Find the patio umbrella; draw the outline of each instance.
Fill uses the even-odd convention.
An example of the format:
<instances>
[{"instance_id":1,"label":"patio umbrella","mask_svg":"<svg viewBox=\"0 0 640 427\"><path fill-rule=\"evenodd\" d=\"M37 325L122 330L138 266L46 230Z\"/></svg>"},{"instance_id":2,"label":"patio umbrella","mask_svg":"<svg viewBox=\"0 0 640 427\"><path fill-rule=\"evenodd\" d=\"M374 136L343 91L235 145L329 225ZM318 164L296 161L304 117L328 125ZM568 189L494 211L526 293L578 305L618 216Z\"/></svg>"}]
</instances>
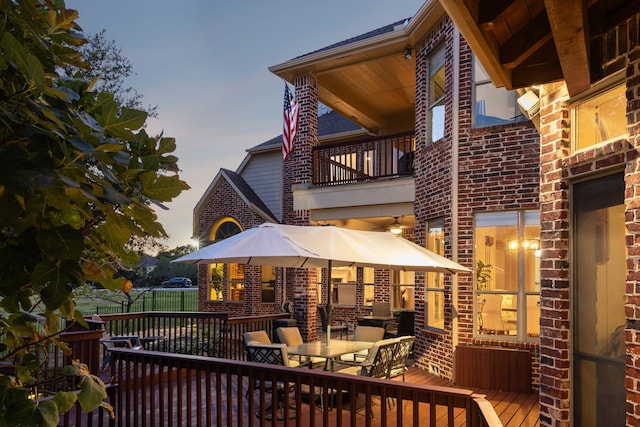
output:
<instances>
[{"instance_id":1,"label":"patio umbrella","mask_svg":"<svg viewBox=\"0 0 640 427\"><path fill-rule=\"evenodd\" d=\"M386 232L363 231L330 226L300 226L266 223L252 228L171 261L196 264L209 263L236 263L248 265L267 265L279 267L310 268L328 268L328 283L329 295L326 314L331 315L331 268L345 266L371 267L382 269L396 269L408 271L423 271L453 273L470 271L469 269L403 238ZM331 336L328 330L327 337Z\"/></svg>"}]
</instances>

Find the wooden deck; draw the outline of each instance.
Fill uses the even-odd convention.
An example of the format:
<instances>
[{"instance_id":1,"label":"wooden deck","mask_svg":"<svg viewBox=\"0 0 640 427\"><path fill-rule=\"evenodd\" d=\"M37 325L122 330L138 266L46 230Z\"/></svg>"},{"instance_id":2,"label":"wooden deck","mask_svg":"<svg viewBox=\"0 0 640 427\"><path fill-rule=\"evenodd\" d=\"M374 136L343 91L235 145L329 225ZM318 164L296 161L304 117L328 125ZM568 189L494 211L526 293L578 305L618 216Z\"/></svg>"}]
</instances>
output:
<instances>
[{"instance_id":1,"label":"wooden deck","mask_svg":"<svg viewBox=\"0 0 640 427\"><path fill-rule=\"evenodd\" d=\"M524 394L486 390L473 390L478 393L486 395L487 400L491 403L499 417L503 426L510 427L532 427L539 426L538 393ZM226 389L227 393L223 393L220 408L237 407L238 402L242 400L242 415L234 414L228 420L229 412L223 408L225 414L223 419L235 426L239 422L243 425L300 425L300 421L293 418L287 423L281 421L275 422L259 419L256 414L257 407L250 409L244 398L239 397L246 392L248 385L245 380L245 384L239 395L237 387ZM387 408L385 423L379 416L370 420L372 427L384 426L413 425L411 402L405 401L399 421L397 408L393 406ZM451 382L414 367L410 367L405 376L405 382L415 384L445 387L456 387ZM310 420L308 427L319 426L332 426L339 425L334 418L324 419L322 410L318 410L319 404L315 409L306 402L300 405L300 419L306 424ZM348 407L343 407L342 425L367 425L364 410L355 411L355 419ZM186 412L174 414L175 425L200 425L193 414ZM178 407L186 404L178 395L174 395L169 401L169 406ZM424 411L419 420L419 426L429 426L428 412ZM455 425L460 427L466 425L463 413L456 414ZM446 413L441 413L435 425L440 426L447 426ZM371 403L377 414L380 407L380 399L373 398ZM190 424L183 417L181 421L177 419L187 414L194 416ZM192 378L193 387L197 388L202 379ZM295 402L292 401L291 414L295 417ZM255 398L259 398L259 392L255 390ZM212 425L219 425L213 419ZM403 381L399 378L392 381ZM177 377L176 382L182 381ZM182 380L190 381L184 377ZM311 415L312 410L315 415Z\"/></svg>"},{"instance_id":2,"label":"wooden deck","mask_svg":"<svg viewBox=\"0 0 640 427\"><path fill-rule=\"evenodd\" d=\"M503 425L507 427L534 427L539 426L539 406L537 393L524 394L489 390L474 389L477 393L484 394L491 403L499 417ZM405 380L407 382L428 385L433 385L449 387L455 387L455 385L444 379L428 373L412 366L407 372Z\"/></svg>"}]
</instances>

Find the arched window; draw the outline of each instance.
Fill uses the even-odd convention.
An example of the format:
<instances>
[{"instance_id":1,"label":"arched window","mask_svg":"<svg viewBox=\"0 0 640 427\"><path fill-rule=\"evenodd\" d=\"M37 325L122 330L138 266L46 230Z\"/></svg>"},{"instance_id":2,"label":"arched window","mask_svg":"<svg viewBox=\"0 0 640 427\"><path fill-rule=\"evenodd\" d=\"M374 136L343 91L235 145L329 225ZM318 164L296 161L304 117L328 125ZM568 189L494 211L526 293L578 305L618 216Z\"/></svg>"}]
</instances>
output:
<instances>
[{"instance_id":1,"label":"arched window","mask_svg":"<svg viewBox=\"0 0 640 427\"><path fill-rule=\"evenodd\" d=\"M227 287L227 299L230 301L240 301L244 300L244 265L240 264L210 264L209 268L210 288L210 300L222 300L224 296L224 291ZM209 239L214 242L218 242L241 232L242 228L239 222L230 217L224 217L215 222L211 230Z\"/></svg>"}]
</instances>

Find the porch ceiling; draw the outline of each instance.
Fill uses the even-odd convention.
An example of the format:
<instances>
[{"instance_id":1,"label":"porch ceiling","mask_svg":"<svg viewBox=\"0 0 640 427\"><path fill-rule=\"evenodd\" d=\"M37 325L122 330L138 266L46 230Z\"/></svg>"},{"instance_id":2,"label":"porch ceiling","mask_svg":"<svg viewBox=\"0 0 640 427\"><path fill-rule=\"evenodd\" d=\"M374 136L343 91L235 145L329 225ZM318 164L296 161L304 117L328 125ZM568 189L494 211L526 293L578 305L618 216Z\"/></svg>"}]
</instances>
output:
<instances>
[{"instance_id":1,"label":"porch ceiling","mask_svg":"<svg viewBox=\"0 0 640 427\"><path fill-rule=\"evenodd\" d=\"M602 67L605 48L603 38L611 28L640 12L640 3L636 0L448 0L441 3L484 66L496 86L512 89L565 80L570 95L574 96L586 90L603 75Z\"/></svg>"},{"instance_id":2,"label":"porch ceiling","mask_svg":"<svg viewBox=\"0 0 640 427\"><path fill-rule=\"evenodd\" d=\"M338 43L332 47L324 48L268 68L269 70L292 84L297 76L311 74L316 76L318 81L318 95L320 102L349 118L371 132L379 134L400 132L415 129L415 94L416 90L415 71L415 45L444 17L444 11L437 0L427 0L413 18L393 27L389 26L390 30L365 37L357 37L352 41ZM405 59L405 49L409 49L411 57Z\"/></svg>"}]
</instances>

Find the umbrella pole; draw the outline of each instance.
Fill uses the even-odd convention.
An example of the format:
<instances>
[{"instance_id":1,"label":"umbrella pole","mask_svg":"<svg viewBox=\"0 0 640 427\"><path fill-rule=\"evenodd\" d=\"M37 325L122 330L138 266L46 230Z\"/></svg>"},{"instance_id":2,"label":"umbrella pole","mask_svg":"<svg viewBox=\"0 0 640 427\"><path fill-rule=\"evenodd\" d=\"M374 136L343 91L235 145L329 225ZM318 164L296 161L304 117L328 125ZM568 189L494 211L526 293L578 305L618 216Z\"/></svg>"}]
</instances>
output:
<instances>
[{"instance_id":1,"label":"umbrella pole","mask_svg":"<svg viewBox=\"0 0 640 427\"><path fill-rule=\"evenodd\" d=\"M328 292L328 297L326 306L327 318L326 345L329 346L331 337L331 317L332 305L331 301L332 297L332 282L331 278L332 274L332 261L329 259L328 264L327 280L328 282L327 286Z\"/></svg>"}]
</instances>

